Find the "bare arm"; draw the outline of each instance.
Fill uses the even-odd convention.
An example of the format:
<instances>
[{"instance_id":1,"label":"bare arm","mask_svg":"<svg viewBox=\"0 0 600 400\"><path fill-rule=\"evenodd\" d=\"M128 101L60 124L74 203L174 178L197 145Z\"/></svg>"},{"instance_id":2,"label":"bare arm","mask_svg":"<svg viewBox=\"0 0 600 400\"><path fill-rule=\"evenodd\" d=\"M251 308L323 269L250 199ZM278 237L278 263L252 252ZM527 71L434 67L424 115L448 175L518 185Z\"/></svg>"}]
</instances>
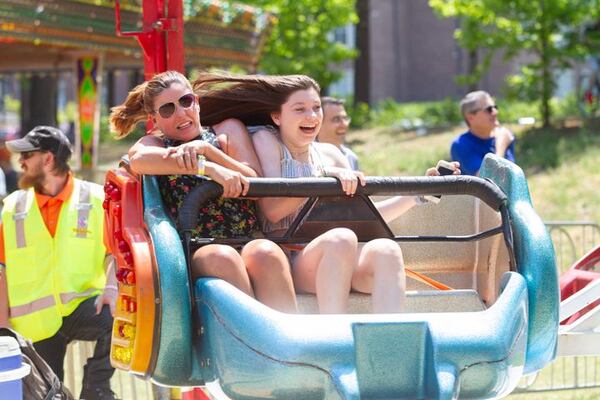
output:
<instances>
[{"instance_id":1,"label":"bare arm","mask_svg":"<svg viewBox=\"0 0 600 400\"><path fill-rule=\"evenodd\" d=\"M163 142L160 138L151 135L147 135L138 140L130 149L128 153L130 161L131 169L138 174L164 175L171 174L188 174L195 173L195 170L179 166L175 152L169 155L169 150L165 147Z\"/></svg>"},{"instance_id":2,"label":"bare arm","mask_svg":"<svg viewBox=\"0 0 600 400\"><path fill-rule=\"evenodd\" d=\"M186 143L174 148L165 148L162 140L154 136L144 136L128 151L132 170L139 174L163 175L170 174L197 174L197 154L205 154L208 160L220 159L229 161L231 166L237 166L239 169L231 169L213 161L206 162L204 174L223 186L224 192L223 197L237 197L241 194L245 195L249 188L249 183L243 172L256 176L256 174L252 169L233 159L206 142L199 140Z\"/></svg>"},{"instance_id":3,"label":"bare arm","mask_svg":"<svg viewBox=\"0 0 600 400\"><path fill-rule=\"evenodd\" d=\"M414 206L420 203L415 196L396 196L374 203L384 220L389 223L402 215ZM436 167L432 167L426 170L426 176L439 176L440 174ZM460 164L457 162L452 162L452 168L455 170L453 174L458 175L461 173L460 168Z\"/></svg>"},{"instance_id":4,"label":"bare arm","mask_svg":"<svg viewBox=\"0 0 600 400\"><path fill-rule=\"evenodd\" d=\"M505 157L508 148L514 140L514 135L505 127L500 126L494 129L495 145L496 150L495 154L500 157Z\"/></svg>"},{"instance_id":5,"label":"bare arm","mask_svg":"<svg viewBox=\"0 0 600 400\"><path fill-rule=\"evenodd\" d=\"M106 283L103 292L96 300L96 314L100 313L104 305L108 305L112 316L114 316L116 307L116 302L118 291L116 276L115 272L116 266L116 262L114 258L111 254L106 254L104 262L106 274Z\"/></svg>"},{"instance_id":6,"label":"bare arm","mask_svg":"<svg viewBox=\"0 0 600 400\"><path fill-rule=\"evenodd\" d=\"M245 126L238 120L229 119L213 126L215 132L220 145L223 150L225 157L221 158L221 162L215 158L206 157L211 160L231 169L236 170L249 177L253 177L262 176L262 170L250 136L247 131Z\"/></svg>"},{"instance_id":7,"label":"bare arm","mask_svg":"<svg viewBox=\"0 0 600 400\"><path fill-rule=\"evenodd\" d=\"M280 146L277 140L273 134L267 131L259 131L252 135L252 140L265 177L281 177L281 160L282 156ZM275 223L294 212L301 206L305 199L303 198L261 198L257 201L261 211L270 222Z\"/></svg>"}]
</instances>

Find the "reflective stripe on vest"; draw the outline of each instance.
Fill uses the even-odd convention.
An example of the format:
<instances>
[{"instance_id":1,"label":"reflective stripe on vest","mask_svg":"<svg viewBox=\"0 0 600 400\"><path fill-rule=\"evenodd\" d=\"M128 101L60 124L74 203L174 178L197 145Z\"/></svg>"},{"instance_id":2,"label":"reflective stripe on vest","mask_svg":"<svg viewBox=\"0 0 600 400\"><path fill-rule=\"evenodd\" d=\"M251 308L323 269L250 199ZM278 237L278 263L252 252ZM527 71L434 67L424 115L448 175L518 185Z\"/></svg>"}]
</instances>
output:
<instances>
[{"instance_id":1,"label":"reflective stripe on vest","mask_svg":"<svg viewBox=\"0 0 600 400\"><path fill-rule=\"evenodd\" d=\"M20 317L29 314L54 306L55 304L54 296L51 295L35 300L29 303L16 306L10 307L10 314L11 318Z\"/></svg>"},{"instance_id":2,"label":"reflective stripe on vest","mask_svg":"<svg viewBox=\"0 0 600 400\"><path fill-rule=\"evenodd\" d=\"M82 181L79 196L79 202L76 206L78 211L77 220L77 238L87 238L88 229L87 231L88 225L89 213L92 206L90 202L90 185L87 181Z\"/></svg>"},{"instance_id":3,"label":"reflective stripe on vest","mask_svg":"<svg viewBox=\"0 0 600 400\"><path fill-rule=\"evenodd\" d=\"M20 317L29 314L54 306L56 303L54 299L54 296L50 295L26 304L10 307L10 316L13 318ZM73 292L69 293L61 293L60 297L62 304L67 304L71 301L78 298L87 298L99 289L92 288L80 293Z\"/></svg>"},{"instance_id":4,"label":"reflective stripe on vest","mask_svg":"<svg viewBox=\"0 0 600 400\"><path fill-rule=\"evenodd\" d=\"M17 248L22 248L26 246L25 231L24 222L27 212L25 212L27 201L27 190L19 190L18 195L15 206L15 212L13 216L13 220L15 221L15 229Z\"/></svg>"},{"instance_id":5,"label":"reflective stripe on vest","mask_svg":"<svg viewBox=\"0 0 600 400\"><path fill-rule=\"evenodd\" d=\"M91 288L81 293L74 292L66 293L62 293L61 292L60 297L62 304L67 304L71 301L77 298L88 297L95 293L98 289L94 288Z\"/></svg>"},{"instance_id":6,"label":"reflective stripe on vest","mask_svg":"<svg viewBox=\"0 0 600 400\"><path fill-rule=\"evenodd\" d=\"M88 225L90 209L92 208L92 204L90 202L90 194L91 188L89 183L83 180L81 184L78 203L76 207L78 211L77 218L77 224L76 233L78 238L86 238L88 231ZM27 190L21 190L15 204L15 214L12 216L15 221L15 226L17 242L17 248L21 248L26 246L26 242L24 224L24 220L27 215L25 211L27 202Z\"/></svg>"}]
</instances>

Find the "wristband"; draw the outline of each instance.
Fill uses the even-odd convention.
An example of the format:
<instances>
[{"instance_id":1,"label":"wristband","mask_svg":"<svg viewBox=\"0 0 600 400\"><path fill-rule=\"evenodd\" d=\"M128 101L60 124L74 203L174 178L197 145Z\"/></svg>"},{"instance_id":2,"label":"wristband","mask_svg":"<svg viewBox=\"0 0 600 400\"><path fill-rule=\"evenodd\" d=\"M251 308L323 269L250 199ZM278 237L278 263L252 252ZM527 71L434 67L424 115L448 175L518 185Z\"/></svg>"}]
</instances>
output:
<instances>
[{"instance_id":1,"label":"wristband","mask_svg":"<svg viewBox=\"0 0 600 400\"><path fill-rule=\"evenodd\" d=\"M106 285L104 288L104 290L110 289L114 290L118 290L118 287L115 285Z\"/></svg>"},{"instance_id":2,"label":"wristband","mask_svg":"<svg viewBox=\"0 0 600 400\"><path fill-rule=\"evenodd\" d=\"M206 157L203 155L198 155L197 158L198 167L197 171L197 175L204 176L205 174L205 170L206 164L205 166L206 161Z\"/></svg>"}]
</instances>

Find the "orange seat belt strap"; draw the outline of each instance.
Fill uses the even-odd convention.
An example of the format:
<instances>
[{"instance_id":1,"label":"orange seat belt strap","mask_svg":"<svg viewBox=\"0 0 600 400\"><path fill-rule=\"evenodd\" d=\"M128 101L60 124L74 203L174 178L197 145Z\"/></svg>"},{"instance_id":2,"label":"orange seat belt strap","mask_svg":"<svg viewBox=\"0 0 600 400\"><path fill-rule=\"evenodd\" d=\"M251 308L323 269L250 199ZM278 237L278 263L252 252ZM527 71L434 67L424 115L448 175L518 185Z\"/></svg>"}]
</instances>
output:
<instances>
[{"instance_id":1,"label":"orange seat belt strap","mask_svg":"<svg viewBox=\"0 0 600 400\"><path fill-rule=\"evenodd\" d=\"M439 290L453 290L452 288L442 283L424 275L412 270L405 268L406 274L407 276Z\"/></svg>"}]
</instances>

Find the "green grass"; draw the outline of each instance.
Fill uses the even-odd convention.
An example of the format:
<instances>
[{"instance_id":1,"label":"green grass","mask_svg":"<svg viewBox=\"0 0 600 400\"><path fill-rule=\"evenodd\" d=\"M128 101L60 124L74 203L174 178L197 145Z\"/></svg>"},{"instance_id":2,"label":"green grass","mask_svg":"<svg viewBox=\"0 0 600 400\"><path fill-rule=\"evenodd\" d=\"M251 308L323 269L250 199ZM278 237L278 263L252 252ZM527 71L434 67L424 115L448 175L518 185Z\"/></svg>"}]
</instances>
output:
<instances>
[{"instance_id":1,"label":"green grass","mask_svg":"<svg viewBox=\"0 0 600 400\"><path fill-rule=\"evenodd\" d=\"M518 138L516 152L517 162L524 170L527 177L533 203L537 211L544 220L583 220L600 222L600 176L596 163L600 158L600 124L582 127L541 129L537 128L526 130L518 126L511 127L516 133ZM349 136L349 144L357 153L361 161L361 169L369 175L422 175L428 167L434 166L438 159L449 159L449 148L452 138L465 130L462 126L444 131L431 133L419 137L413 132L404 132L399 129L385 128L376 128L351 132Z\"/></svg>"}]
</instances>

